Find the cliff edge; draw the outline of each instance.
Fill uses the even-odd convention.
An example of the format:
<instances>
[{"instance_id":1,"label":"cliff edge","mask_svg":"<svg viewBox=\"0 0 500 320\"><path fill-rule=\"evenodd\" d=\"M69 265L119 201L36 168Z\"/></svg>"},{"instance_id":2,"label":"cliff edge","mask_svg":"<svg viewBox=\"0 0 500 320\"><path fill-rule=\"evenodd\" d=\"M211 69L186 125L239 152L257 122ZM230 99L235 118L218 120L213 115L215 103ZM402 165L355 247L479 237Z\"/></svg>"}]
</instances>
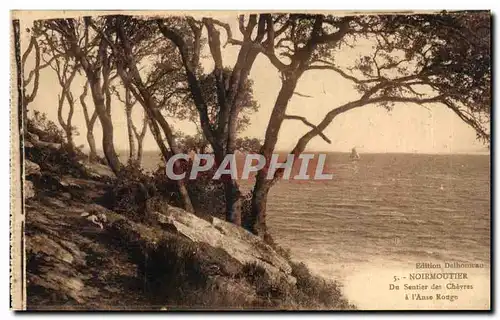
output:
<instances>
[{"instance_id":1,"label":"cliff edge","mask_svg":"<svg viewBox=\"0 0 500 320\"><path fill-rule=\"evenodd\" d=\"M116 177L105 165L72 160L59 145L41 143L35 138L26 145L25 182L27 306L29 310L163 310L208 309L215 310L242 309L346 309L354 308L342 296L338 284L328 282L311 274L303 264L293 263L283 250L268 244L246 230L212 216L200 217L172 205L158 197L146 199L147 217L138 219L105 207L104 200L113 188ZM64 159L62 167L56 164Z\"/></svg>"}]
</instances>

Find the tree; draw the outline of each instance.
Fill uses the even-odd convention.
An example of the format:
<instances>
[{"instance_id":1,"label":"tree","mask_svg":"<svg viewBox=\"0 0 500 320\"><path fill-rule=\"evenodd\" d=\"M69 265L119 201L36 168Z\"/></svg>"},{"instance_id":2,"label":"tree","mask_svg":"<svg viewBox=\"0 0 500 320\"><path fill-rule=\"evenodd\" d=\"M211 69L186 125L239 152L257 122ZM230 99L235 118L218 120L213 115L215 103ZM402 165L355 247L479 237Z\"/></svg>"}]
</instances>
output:
<instances>
[{"instance_id":1,"label":"tree","mask_svg":"<svg viewBox=\"0 0 500 320\"><path fill-rule=\"evenodd\" d=\"M488 126L490 110L490 15L483 13L443 13L435 15L406 15L340 16L312 14L264 14L239 17L239 29L243 39L235 39L229 25L211 18L204 18L198 23L192 18L186 18L193 30L193 34L185 39L176 24L165 19L158 22L164 35L178 46L188 78L189 86L198 111L204 135L215 146L216 154L234 153L235 125L239 109L234 107L240 92L239 87L247 77L258 54L265 55L281 75L281 87L274 105L260 152L269 162L274 151L282 123L288 119L301 121L311 129L299 139L290 153L297 156L304 151L309 141L318 135L330 142L323 132L336 116L359 107L376 104L389 109L399 104L443 104L452 110L464 121L476 130L479 138L489 140ZM286 114L288 103L296 93L297 84L302 75L311 70L326 70L335 72L351 82L361 95L358 99L332 109L317 126L302 116ZM202 25L207 29L210 52L215 64L213 73L217 81L217 101L220 107L218 117L220 125L214 131L209 120L206 102L203 98L200 83L192 61L199 58L199 48L188 43L199 43ZM266 206L269 189L282 172L278 171L273 180L266 179L269 167L265 167L258 173L252 196L252 219L247 227L253 232L262 235L266 233ZM224 77L221 50L220 32L217 28L226 31L227 44L240 46L238 59L229 80ZM363 41L372 43L371 52L363 53L355 66L339 65L335 57L342 49L359 46Z\"/></svg>"},{"instance_id":2,"label":"tree","mask_svg":"<svg viewBox=\"0 0 500 320\"><path fill-rule=\"evenodd\" d=\"M71 85L76 75L77 75L79 66L68 59L61 56L57 56L56 47L52 39L47 38L45 42L42 42L42 58L46 64L48 64L55 72L57 76L58 82L61 88L61 92L58 96L58 121L65 133L68 146L71 151L75 152L75 145L73 136L75 129L72 125L72 119L74 112L74 104L75 100L71 90ZM63 113L63 108L66 103L68 104L69 108L67 117L64 120ZM44 53L48 53L49 57L45 57Z\"/></svg>"},{"instance_id":3,"label":"tree","mask_svg":"<svg viewBox=\"0 0 500 320\"><path fill-rule=\"evenodd\" d=\"M123 16L107 16L106 21L106 32L96 29L107 43L110 48L117 62L117 71L126 87L141 105L147 115L152 133L160 149L165 161L179 152L170 124L161 113L161 107L165 105L169 97L164 97L161 102L157 100L154 94L161 82L170 74L177 74L173 61L168 61L160 57L159 63L155 64L152 71L146 77L146 82L143 78L139 69L139 63L141 59L155 52L168 52L168 47L162 46L161 39L150 38L154 31L154 25L145 21ZM177 184L183 203L183 207L188 211L194 211L184 180L178 180ZM162 131L169 146L170 152L166 147L161 136ZM180 164L177 160L174 164L174 170L179 170ZM177 87L172 86L174 93Z\"/></svg>"},{"instance_id":4,"label":"tree","mask_svg":"<svg viewBox=\"0 0 500 320\"><path fill-rule=\"evenodd\" d=\"M84 115L86 128L87 132L86 136L90 151L89 154L89 159L91 163L97 160L97 152L95 140L93 133L94 126L97 119L97 112L95 108L90 116L89 113L87 104L85 100L88 93L88 82L87 80L83 88L83 91L79 98L80 102Z\"/></svg>"},{"instance_id":5,"label":"tree","mask_svg":"<svg viewBox=\"0 0 500 320\"><path fill-rule=\"evenodd\" d=\"M127 123L127 130L129 142L129 160L135 161L141 164L143 152L143 143L147 130L149 121L146 113L144 113L143 119L141 123L140 130L138 128L134 123L132 118L132 114L133 108L138 101L132 96L131 90L127 86L123 85L125 89L125 98L122 98L118 90L114 87L112 88L115 94L121 102L125 104L125 108ZM137 148L135 145L135 141L137 141Z\"/></svg>"},{"instance_id":6,"label":"tree","mask_svg":"<svg viewBox=\"0 0 500 320\"><path fill-rule=\"evenodd\" d=\"M108 43L104 40L99 32L95 32L90 27L91 23L95 29L104 28L104 25L100 22L105 18L100 18L97 22L88 16L80 19L63 19L45 20L44 25L51 33L50 37L60 39L62 46L57 49L58 54L63 55L69 59L75 59L84 71L88 81L97 114L100 121L103 132L103 139L102 143L104 154L109 166L116 175L121 169L121 164L115 150L113 138L113 125L111 117L111 96L109 87L113 77L111 74L113 70L114 62L109 52Z\"/></svg>"},{"instance_id":7,"label":"tree","mask_svg":"<svg viewBox=\"0 0 500 320\"><path fill-rule=\"evenodd\" d=\"M30 41L21 59L21 69L23 74L22 95L22 110L23 122L27 124L27 117L28 105L33 102L38 92L40 75L40 71L49 66L52 61L59 57L55 54L49 61L41 62L41 50L38 42L43 30L43 25L35 20L32 28L25 29L30 35ZM34 56L35 65L28 73L26 64L29 57L33 52ZM28 93L28 87L32 86L31 93Z\"/></svg>"},{"instance_id":8,"label":"tree","mask_svg":"<svg viewBox=\"0 0 500 320\"><path fill-rule=\"evenodd\" d=\"M240 151L240 152L257 153L259 152L262 146L262 142L259 139L255 138L248 137L244 137L242 138L240 137L236 139L236 149Z\"/></svg>"},{"instance_id":9,"label":"tree","mask_svg":"<svg viewBox=\"0 0 500 320\"><path fill-rule=\"evenodd\" d=\"M125 111L127 122L127 129L129 145L129 161L137 161L137 150L135 144L134 130L134 126L132 118L132 114L133 108L137 101L133 99L129 88L125 86L125 98L122 98L118 90L114 86L112 89L115 94L119 100L123 103L125 107Z\"/></svg>"},{"instance_id":10,"label":"tree","mask_svg":"<svg viewBox=\"0 0 500 320\"><path fill-rule=\"evenodd\" d=\"M139 131L135 125L136 124L132 123L132 128L137 141L138 146L137 151L137 162L140 163L142 162L143 154L143 142L149 125L149 120L146 114L144 114L142 122L141 130Z\"/></svg>"},{"instance_id":11,"label":"tree","mask_svg":"<svg viewBox=\"0 0 500 320\"><path fill-rule=\"evenodd\" d=\"M275 60L276 56L271 48L265 53L283 75L282 86L272 113L261 152L267 159L274 150L281 122L290 117L286 115L286 106L294 91L298 80L303 73L310 70L332 70L353 83L360 93L360 98L333 109L325 115L324 119L298 140L290 154L297 155L305 150L307 143L322 132L338 115L353 109L373 104L381 105L389 109L400 103L426 104L441 103L457 113L459 117L474 128L480 138L490 139L485 130L489 119L489 89L490 84L489 45L485 39L489 39L489 15L451 14L444 13L437 15L335 17L319 15L293 15L284 20L280 28L289 24L283 38L275 42L275 47L285 46L280 54L290 60L288 64ZM270 182L264 178L266 169L258 173L253 199L253 231L259 233L266 233L265 208ZM335 53L344 46L355 46L362 39L374 41L371 54L364 54L353 69L335 64ZM469 37L478 40L480 44L467 43L464 39ZM467 83L465 90L456 90ZM292 48L285 45L288 40ZM481 36L475 32L483 32Z\"/></svg>"},{"instance_id":12,"label":"tree","mask_svg":"<svg viewBox=\"0 0 500 320\"><path fill-rule=\"evenodd\" d=\"M242 47L235 65L230 70L224 67L221 49L220 33L216 27L221 26L231 35L229 26L211 18L196 20L192 17L159 19L157 22L161 32L165 37L174 43L180 54L192 99L198 114L200 126L205 137L211 145L214 152L216 164L220 164L227 154L233 154L236 150L236 142L241 113L246 106L245 99L249 93L249 86L248 75L259 52L254 48L251 36L257 24L256 15L252 15L246 27L242 18L240 20L240 30L243 34L246 42ZM226 220L241 226L241 207L242 197L236 180L224 179L226 208ZM208 35L207 41L214 64L214 69L208 77L199 74L198 68L202 43L202 32L205 28ZM265 34L265 24L259 23L255 42L261 41ZM204 83L213 81L216 89L211 89L215 94L207 94ZM204 82L204 78L210 80Z\"/></svg>"},{"instance_id":13,"label":"tree","mask_svg":"<svg viewBox=\"0 0 500 320\"><path fill-rule=\"evenodd\" d=\"M205 138L202 133L198 132L197 134L193 135L187 135L179 131L175 133L176 140L178 141L178 144L183 152L184 153L194 152L198 154L205 154L207 151L208 142Z\"/></svg>"}]
</instances>

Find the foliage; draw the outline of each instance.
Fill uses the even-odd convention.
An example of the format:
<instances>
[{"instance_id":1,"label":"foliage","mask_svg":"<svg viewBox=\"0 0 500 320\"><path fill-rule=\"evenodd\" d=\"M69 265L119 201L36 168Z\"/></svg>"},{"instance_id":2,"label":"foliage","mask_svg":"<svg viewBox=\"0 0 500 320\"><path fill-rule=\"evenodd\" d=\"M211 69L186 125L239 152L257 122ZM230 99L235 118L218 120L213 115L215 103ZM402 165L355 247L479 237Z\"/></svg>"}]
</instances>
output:
<instances>
[{"instance_id":1,"label":"foliage","mask_svg":"<svg viewBox=\"0 0 500 320\"><path fill-rule=\"evenodd\" d=\"M154 201L155 198L161 199L170 205L182 207L182 203L177 182L168 178L166 174L165 167L161 165L151 174L146 173L136 162L129 161L127 165L123 167L112 187L104 198L104 205L108 208L127 215L135 220L143 221L147 215L149 209L148 202ZM211 179L215 170L200 173L197 179L193 180L189 180L187 175L185 180L196 214L201 216L212 215L218 216L222 215L225 209L224 191L222 183ZM184 172L190 172L192 163L182 161L182 166L181 170Z\"/></svg>"},{"instance_id":2,"label":"foliage","mask_svg":"<svg viewBox=\"0 0 500 320\"><path fill-rule=\"evenodd\" d=\"M179 148L182 152L187 153L191 151L202 154L212 153L209 147L209 143L201 132L194 135L188 135L178 131L175 135ZM235 142L235 149L241 152L258 153L262 146L262 142L259 138L245 137L238 137Z\"/></svg>"},{"instance_id":3,"label":"foliage","mask_svg":"<svg viewBox=\"0 0 500 320\"><path fill-rule=\"evenodd\" d=\"M122 220L112 223L110 232L116 240L116 244L123 250L138 267L138 276L142 280L144 293L155 305L166 306L170 309L201 309L206 308L235 309L261 309L310 310L353 309L341 294L338 284L323 280L311 274L304 264L292 264L292 274L297 280L295 285L283 278L272 279L262 267L254 263L241 265L224 251L201 243L194 243L187 239L174 233L166 232L156 233L150 228L144 230L131 227L128 221Z\"/></svg>"},{"instance_id":4,"label":"foliage","mask_svg":"<svg viewBox=\"0 0 500 320\"><path fill-rule=\"evenodd\" d=\"M80 149L74 149L66 143L63 131L52 121L47 119L46 114L35 111L33 117L27 119L27 134L24 140L30 142L29 134L35 134L41 141L59 144L61 147L56 150L52 147L33 144L25 146L25 153L26 159L38 164L41 170L56 176L61 176L67 174L79 177L88 178L89 176L84 167L79 162L87 157Z\"/></svg>"},{"instance_id":5,"label":"foliage","mask_svg":"<svg viewBox=\"0 0 500 320\"><path fill-rule=\"evenodd\" d=\"M63 130L54 122L48 119L46 114L38 111L34 110L32 119L30 116L27 120L27 131L36 134L43 141L54 143L61 143L61 144L65 142L65 136Z\"/></svg>"},{"instance_id":6,"label":"foliage","mask_svg":"<svg viewBox=\"0 0 500 320\"><path fill-rule=\"evenodd\" d=\"M202 94L207 106L207 111L211 125L215 127L220 113L220 108L216 91L217 82L215 73L201 74L199 77L200 86ZM242 109L236 125L239 133L243 132L248 126L250 124L250 120L249 116L253 113L257 112L259 108L259 104L253 97L253 81L247 78L241 89L241 95L238 101L238 108ZM199 114L190 95L188 95L191 105L191 114L189 115L190 119L196 123L199 123ZM232 70L228 68L224 68L223 75L225 86L225 90L229 91L230 79Z\"/></svg>"},{"instance_id":7,"label":"foliage","mask_svg":"<svg viewBox=\"0 0 500 320\"><path fill-rule=\"evenodd\" d=\"M297 280L296 286L297 292L297 303L303 308L334 309L354 309L355 307L349 303L343 296L340 289L340 285L336 282L326 280L320 277L312 275L308 268L302 263L297 264L292 262L292 274Z\"/></svg>"},{"instance_id":8,"label":"foliage","mask_svg":"<svg viewBox=\"0 0 500 320\"><path fill-rule=\"evenodd\" d=\"M147 175L137 162L133 161L128 161L127 165L123 166L119 172L117 178L114 182L112 187L106 194L104 198L105 202L104 205L113 210L126 215L134 220L143 221L147 215L147 202L149 198L155 195L156 189L151 177Z\"/></svg>"},{"instance_id":9,"label":"foliage","mask_svg":"<svg viewBox=\"0 0 500 320\"><path fill-rule=\"evenodd\" d=\"M235 145L236 143L236 149L240 151L240 152L257 153L259 152L262 146L262 142L261 140L257 138L246 137L240 138L242 137L238 137L236 140Z\"/></svg>"},{"instance_id":10,"label":"foliage","mask_svg":"<svg viewBox=\"0 0 500 320\"><path fill-rule=\"evenodd\" d=\"M267 272L260 266L254 263L246 264L241 272L241 276L253 286L258 298L254 301L254 307L267 309L266 308L293 310L341 310L356 309L342 295L339 286L336 282L330 282L311 274L307 268L303 263L297 264L292 262L292 276L296 278L297 282L293 285L283 278L275 279L271 279Z\"/></svg>"}]
</instances>

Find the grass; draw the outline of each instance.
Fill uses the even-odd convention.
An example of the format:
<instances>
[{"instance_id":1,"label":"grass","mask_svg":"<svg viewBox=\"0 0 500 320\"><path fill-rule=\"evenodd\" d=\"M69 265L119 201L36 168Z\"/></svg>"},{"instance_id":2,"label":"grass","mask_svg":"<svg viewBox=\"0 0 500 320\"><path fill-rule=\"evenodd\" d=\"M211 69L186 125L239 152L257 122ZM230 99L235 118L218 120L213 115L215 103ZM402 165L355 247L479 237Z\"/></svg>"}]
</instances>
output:
<instances>
[{"instance_id":1,"label":"grass","mask_svg":"<svg viewBox=\"0 0 500 320\"><path fill-rule=\"evenodd\" d=\"M304 264L291 262L292 270L291 275L297 279L295 284L290 283L284 276L272 279L267 271L258 264L241 264L222 250L202 243L194 243L182 236L168 232L149 234L155 228L138 229L125 219L116 223L112 231L122 249L138 267L143 286L143 292L153 304L166 306L170 309L212 309L223 310L232 309L325 310L354 309L343 296L337 283L325 280L312 274Z\"/></svg>"}]
</instances>

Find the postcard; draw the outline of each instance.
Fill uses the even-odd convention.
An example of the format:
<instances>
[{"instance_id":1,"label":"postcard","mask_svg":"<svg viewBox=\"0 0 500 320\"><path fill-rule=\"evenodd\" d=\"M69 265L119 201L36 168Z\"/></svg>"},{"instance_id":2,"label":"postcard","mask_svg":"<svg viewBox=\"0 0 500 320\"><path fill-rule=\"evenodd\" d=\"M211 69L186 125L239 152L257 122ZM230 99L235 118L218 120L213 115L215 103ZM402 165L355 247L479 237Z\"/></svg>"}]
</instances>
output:
<instances>
[{"instance_id":1,"label":"postcard","mask_svg":"<svg viewBox=\"0 0 500 320\"><path fill-rule=\"evenodd\" d=\"M327 310L331 311L390 310L491 310L491 164L490 157L491 71L491 13L487 11L362 12L128 11L59 11L11 11L11 308L15 310L115 310L128 311Z\"/></svg>"}]
</instances>

